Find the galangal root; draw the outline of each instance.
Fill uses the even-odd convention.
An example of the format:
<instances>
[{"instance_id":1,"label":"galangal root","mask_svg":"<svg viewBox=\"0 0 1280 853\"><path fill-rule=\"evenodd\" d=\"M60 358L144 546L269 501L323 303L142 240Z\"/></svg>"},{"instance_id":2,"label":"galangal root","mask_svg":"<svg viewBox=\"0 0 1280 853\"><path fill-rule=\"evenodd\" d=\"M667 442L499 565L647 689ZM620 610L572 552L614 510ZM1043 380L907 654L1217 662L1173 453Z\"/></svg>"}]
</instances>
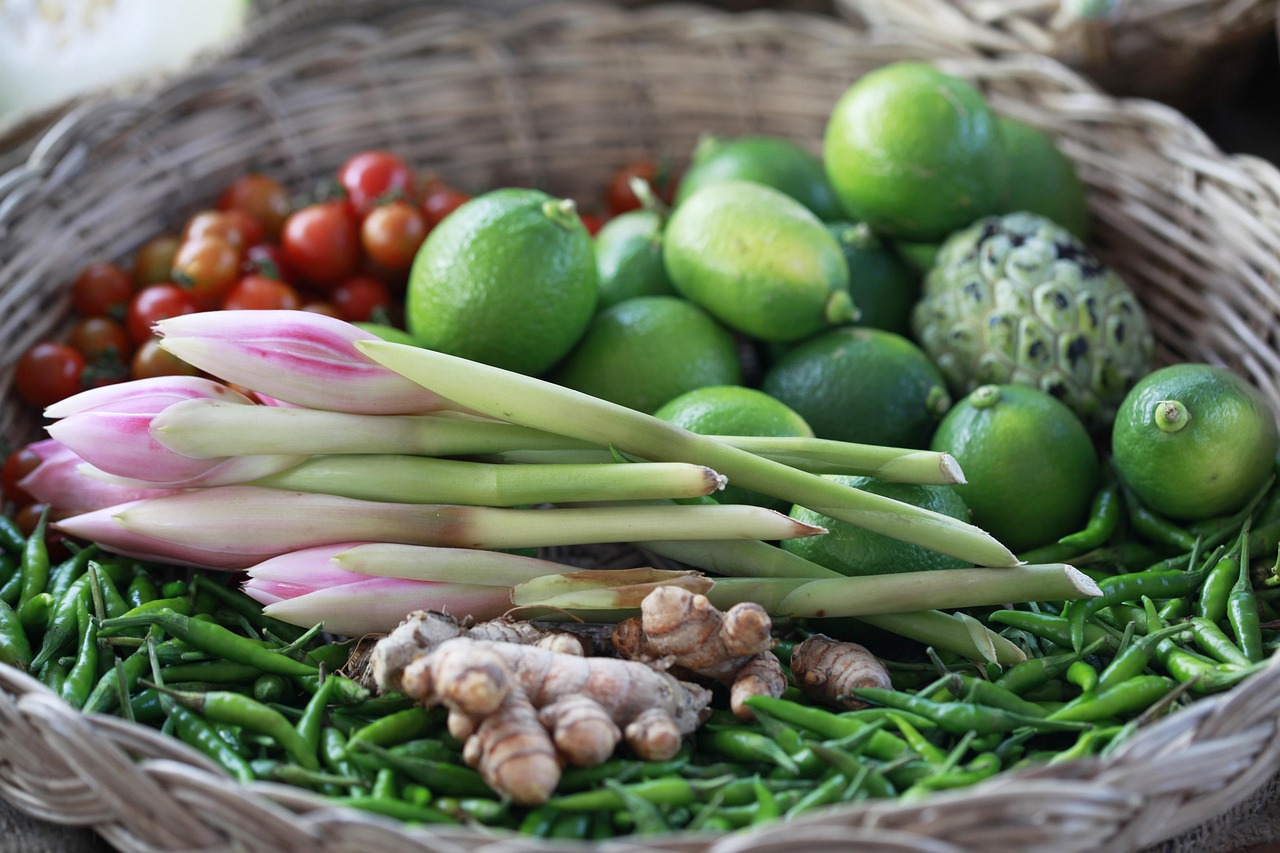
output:
<instances>
[{"instance_id":1,"label":"galangal root","mask_svg":"<svg viewBox=\"0 0 1280 853\"><path fill-rule=\"evenodd\" d=\"M868 687L892 688L891 676L883 663L861 644L836 640L821 634L814 634L796 646L792 651L791 670L795 686L816 702L847 710L865 707L864 703L852 698L852 690Z\"/></svg>"},{"instance_id":2,"label":"galangal root","mask_svg":"<svg viewBox=\"0 0 1280 853\"><path fill-rule=\"evenodd\" d=\"M605 761L622 739L642 758L661 761L676 754L685 735L694 732L710 702L710 691L637 662L567 653L522 643L476 639L449 616L418 611L374 647L371 659L372 676L383 691L398 690L429 707L442 703L449 709L448 730L464 744L464 759L484 776L489 785L519 804L545 803L558 785L562 762L587 766Z\"/></svg>"}]
</instances>

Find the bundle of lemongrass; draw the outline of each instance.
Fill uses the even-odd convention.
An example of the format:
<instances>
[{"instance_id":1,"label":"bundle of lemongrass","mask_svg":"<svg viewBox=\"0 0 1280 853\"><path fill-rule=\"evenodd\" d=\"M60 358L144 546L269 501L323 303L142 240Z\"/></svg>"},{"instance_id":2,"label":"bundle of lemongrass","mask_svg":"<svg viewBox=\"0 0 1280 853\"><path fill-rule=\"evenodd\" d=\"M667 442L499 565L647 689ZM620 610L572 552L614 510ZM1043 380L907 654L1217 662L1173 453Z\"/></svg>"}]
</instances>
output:
<instances>
[{"instance_id":1,"label":"bundle of lemongrass","mask_svg":"<svg viewBox=\"0 0 1280 853\"><path fill-rule=\"evenodd\" d=\"M698 435L649 416L540 380L421 348L384 342L343 321L302 311L192 313L159 323L162 347L215 378L164 377L97 388L52 405L43 462L24 482L41 499L67 512L56 527L113 551L151 560L249 573L246 589L279 619L345 634L386 631L413 609L429 608L486 618L516 606L614 614L635 600L635 589L669 577L658 571L607 575L501 550L624 542L718 576L708 595L719 605L758 600L777 617L852 616L934 646L1011 663L1022 655L1014 645L949 609L1022 601L1072 599L1098 594L1090 580L1067 565L1020 565L1006 547L976 527L941 514L845 486L823 473L854 473L913 483L961 483L963 474L946 454L827 441ZM765 508L702 501L729 481L883 534L966 560L980 568L850 578L799 558L768 541L826 532Z\"/></svg>"}]
</instances>

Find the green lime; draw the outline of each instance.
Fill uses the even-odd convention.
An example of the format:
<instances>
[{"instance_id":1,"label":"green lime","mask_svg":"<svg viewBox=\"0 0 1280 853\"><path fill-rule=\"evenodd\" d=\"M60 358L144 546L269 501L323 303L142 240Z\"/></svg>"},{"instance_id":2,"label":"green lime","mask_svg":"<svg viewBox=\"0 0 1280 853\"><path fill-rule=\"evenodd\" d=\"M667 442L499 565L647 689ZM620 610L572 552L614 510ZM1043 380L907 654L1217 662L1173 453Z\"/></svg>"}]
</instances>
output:
<instances>
[{"instance_id":1,"label":"green lime","mask_svg":"<svg viewBox=\"0 0 1280 853\"><path fill-rule=\"evenodd\" d=\"M1085 521L1100 480L1100 463L1089 433L1080 418L1064 403L1040 389L1019 385L982 385L956 403L943 419L933 437L930 449L951 454L963 470L967 483L955 487L970 508L974 525L986 530L1012 550L1018 553L1053 541L1079 528Z\"/></svg>"},{"instance_id":2,"label":"green lime","mask_svg":"<svg viewBox=\"0 0 1280 853\"><path fill-rule=\"evenodd\" d=\"M1112 459L1121 478L1144 504L1157 512L1176 519L1203 519L1240 509L1271 474L1278 443L1275 415L1257 388L1226 368L1192 362L1159 368L1137 382L1121 403L1112 429Z\"/></svg>"},{"instance_id":3,"label":"green lime","mask_svg":"<svg viewBox=\"0 0 1280 853\"><path fill-rule=\"evenodd\" d=\"M1051 137L1038 129L1014 119L998 117L1009 170L1006 196L1003 206L1003 212L1028 211L1042 215L1056 222L1082 240L1087 239L1090 227L1090 219L1084 187L1072 162L1060 151Z\"/></svg>"},{"instance_id":4,"label":"green lime","mask_svg":"<svg viewBox=\"0 0 1280 853\"><path fill-rule=\"evenodd\" d=\"M824 137L824 161L827 175L848 218L866 222L878 232L914 241L938 240L982 216L998 212L1006 184L1006 164L997 120L981 93L970 84L921 62L896 62L865 75L846 90L831 111Z\"/></svg>"},{"instance_id":5,"label":"green lime","mask_svg":"<svg viewBox=\"0 0 1280 853\"><path fill-rule=\"evenodd\" d=\"M419 342L407 332L391 325L364 321L352 323L357 327L384 340L396 343L419 346Z\"/></svg>"},{"instance_id":6,"label":"green lime","mask_svg":"<svg viewBox=\"0 0 1280 853\"><path fill-rule=\"evenodd\" d=\"M728 327L759 340L777 342L800 340L828 326L853 320L857 315L848 292L848 268L840 246L824 225L809 209L776 189L739 180L712 184L688 197L674 212L664 234L664 263L677 292L706 309Z\"/></svg>"},{"instance_id":7,"label":"green lime","mask_svg":"<svg viewBox=\"0 0 1280 853\"><path fill-rule=\"evenodd\" d=\"M425 347L527 374L538 375L562 358L578 342L594 312L597 296L596 266L592 238L581 222L572 201L555 199L538 190L510 188L485 193L463 204L431 230L415 258L407 287L406 318L409 332Z\"/></svg>"},{"instance_id":8,"label":"green lime","mask_svg":"<svg viewBox=\"0 0 1280 853\"><path fill-rule=\"evenodd\" d=\"M841 326L799 344L779 356L765 374L761 388L799 413L820 438L895 447L926 448L939 420L952 402L941 374L920 348L904 337L881 329Z\"/></svg>"},{"instance_id":9,"label":"green lime","mask_svg":"<svg viewBox=\"0 0 1280 853\"><path fill-rule=\"evenodd\" d=\"M666 272L662 257L662 234L666 219L658 212L644 208L625 212L609 220L596 235L595 242L599 300L597 310L601 310L629 298L656 295L673 295L675 291Z\"/></svg>"},{"instance_id":10,"label":"green lime","mask_svg":"<svg viewBox=\"0 0 1280 853\"><path fill-rule=\"evenodd\" d=\"M690 165L681 179L674 202L678 205L699 190L714 183L732 180L746 181L769 186L784 193L802 204L824 221L839 219L843 216L827 177L821 159L796 143L780 137L768 136L749 136L727 139L707 134L700 139L693 153Z\"/></svg>"},{"instance_id":11,"label":"green lime","mask_svg":"<svg viewBox=\"0 0 1280 853\"><path fill-rule=\"evenodd\" d=\"M782 548L846 576L859 576L972 567L971 563L855 526L797 505L790 513L792 518L826 528L828 532L817 536L781 541ZM826 475L831 479L852 487L927 509L964 521L968 521L969 509L954 487L885 482L874 478L858 476Z\"/></svg>"},{"instance_id":12,"label":"green lime","mask_svg":"<svg viewBox=\"0 0 1280 853\"><path fill-rule=\"evenodd\" d=\"M895 250L906 266L920 276L926 275L935 265L942 244L936 241L922 242L915 242L899 240L893 242Z\"/></svg>"},{"instance_id":13,"label":"green lime","mask_svg":"<svg viewBox=\"0 0 1280 853\"><path fill-rule=\"evenodd\" d=\"M776 399L759 390L739 385L720 385L698 388L684 393L668 401L653 413L656 417L703 435L740 435L782 437L813 437L813 431L801 416ZM784 501L731 485L712 496L720 503L746 503L785 511L790 505Z\"/></svg>"},{"instance_id":14,"label":"green lime","mask_svg":"<svg viewBox=\"0 0 1280 853\"><path fill-rule=\"evenodd\" d=\"M743 380L736 342L730 332L699 307L676 296L648 296L626 300L609 307L595 317L579 344L551 374L552 380L567 387L647 413L686 391L709 385L733 385Z\"/></svg>"},{"instance_id":15,"label":"green lime","mask_svg":"<svg viewBox=\"0 0 1280 853\"><path fill-rule=\"evenodd\" d=\"M864 223L830 223L830 229L842 246L849 269L849 292L859 312L858 325L879 328L905 336L910 335L910 314L921 293L920 276L909 268L897 254Z\"/></svg>"}]
</instances>

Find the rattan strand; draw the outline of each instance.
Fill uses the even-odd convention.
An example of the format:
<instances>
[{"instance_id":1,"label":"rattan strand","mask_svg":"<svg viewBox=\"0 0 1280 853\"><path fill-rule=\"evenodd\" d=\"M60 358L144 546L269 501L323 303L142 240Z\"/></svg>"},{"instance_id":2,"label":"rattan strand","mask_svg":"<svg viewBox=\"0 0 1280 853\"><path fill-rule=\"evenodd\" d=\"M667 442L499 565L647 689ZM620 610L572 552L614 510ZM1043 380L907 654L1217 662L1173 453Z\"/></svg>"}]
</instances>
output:
<instances>
[{"instance_id":1,"label":"rattan strand","mask_svg":"<svg viewBox=\"0 0 1280 853\"><path fill-rule=\"evenodd\" d=\"M997 56L1028 52L1049 56L1085 73L1107 91L1117 94L1157 98L1186 108L1203 105L1213 97L1227 97L1257 64L1280 7L1275 0L1122 0L1110 3L1112 11L1091 21L1067 10L1107 4L1053 0L835 0L837 11L860 23L902 28L934 38L949 37L975 51Z\"/></svg>"},{"instance_id":2,"label":"rattan strand","mask_svg":"<svg viewBox=\"0 0 1280 853\"><path fill-rule=\"evenodd\" d=\"M767 12L733 15L697 7L656 6L630 11L589 3L481 4L322 2L284 4L261 20L233 56L146 94L81 103L36 145L24 164L0 177L0 434L12 442L34 437L39 423L12 399L11 366L18 353L68 322L67 275L93 259L126 256L144 240L181 222L248 166L264 168L304 193L358 148L383 145L471 190L506 184L537 184L592 206L613 167L644 152L685 158L700 133L772 132L816 146L832 102L857 75L897 58L933 59L980 85L998 109L1050 131L1080 167L1098 224L1097 245L1144 299L1160 341L1160 358L1216 361L1246 373L1280 410L1280 215L1280 174L1259 159L1224 156L1182 114L1152 103L1114 101L1059 64L1037 56L992 60L922 39L864 33L812 16ZM834 808L786 825L735 835L621 839L592 849L719 851L846 848L856 842L883 850L1132 850L1221 814L1264 786L1280 764L1279 663L1227 694L1203 701L1152 726L1108 759L1069 763L910 804L887 802ZM0 666L0 795L37 817L93 826L121 850L492 851L547 850L535 840L465 828L416 829L341 808L282 785L236 785L180 743L118 720L79 716L32 679Z\"/></svg>"}]
</instances>

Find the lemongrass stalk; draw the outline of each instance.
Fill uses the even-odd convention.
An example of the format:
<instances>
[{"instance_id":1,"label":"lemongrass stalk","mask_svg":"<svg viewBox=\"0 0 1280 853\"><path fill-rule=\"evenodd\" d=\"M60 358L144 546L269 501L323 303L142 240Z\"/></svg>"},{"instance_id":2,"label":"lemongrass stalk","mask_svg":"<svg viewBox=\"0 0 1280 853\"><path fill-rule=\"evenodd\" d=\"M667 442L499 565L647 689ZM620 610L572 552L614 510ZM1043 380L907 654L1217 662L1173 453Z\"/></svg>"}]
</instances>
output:
<instances>
[{"instance_id":1,"label":"lemongrass stalk","mask_svg":"<svg viewBox=\"0 0 1280 853\"><path fill-rule=\"evenodd\" d=\"M946 515L863 491L755 455L634 410L539 379L430 350L382 341L358 341L355 348L379 363L462 406L485 415L595 443L657 461L681 461L705 465L725 475L735 485L809 507L822 507L828 516L982 566L1014 566L1018 559L992 536L974 526Z\"/></svg>"},{"instance_id":2,"label":"lemongrass stalk","mask_svg":"<svg viewBox=\"0 0 1280 853\"><path fill-rule=\"evenodd\" d=\"M465 581L470 584L507 587L545 576L576 572L578 567L541 559L498 551L408 545L388 543L358 543L343 548L330 556L330 561L343 570L361 575L425 581ZM251 576L268 572L265 563L250 570Z\"/></svg>"},{"instance_id":3,"label":"lemongrass stalk","mask_svg":"<svg viewBox=\"0 0 1280 853\"><path fill-rule=\"evenodd\" d=\"M762 541L704 540L660 540L633 542L635 546L661 557L717 574L739 578L791 578L804 579L845 577L839 573L785 550Z\"/></svg>"},{"instance_id":4,"label":"lemongrass stalk","mask_svg":"<svg viewBox=\"0 0 1280 853\"><path fill-rule=\"evenodd\" d=\"M713 587L713 581L694 571L646 568L631 569L582 570L574 573L550 574L514 585L511 591L512 602L517 606L559 608L569 611L613 610L639 607L647 595L659 586L678 586L694 593L704 594Z\"/></svg>"},{"instance_id":5,"label":"lemongrass stalk","mask_svg":"<svg viewBox=\"0 0 1280 853\"><path fill-rule=\"evenodd\" d=\"M949 453L881 446L817 438L757 436L712 436L725 443L789 466L816 474L841 474L867 476L890 482L936 485L962 484L966 482L959 464Z\"/></svg>"},{"instance_id":6,"label":"lemongrass stalk","mask_svg":"<svg viewBox=\"0 0 1280 853\"><path fill-rule=\"evenodd\" d=\"M251 485L377 501L412 503L437 503L500 507L575 501L635 500L690 498L708 495L724 486L725 479L706 467L681 463L660 463L560 465L507 465L412 456L339 456L315 456L289 469L257 479Z\"/></svg>"},{"instance_id":7,"label":"lemongrass stalk","mask_svg":"<svg viewBox=\"0 0 1280 853\"><path fill-rule=\"evenodd\" d=\"M431 504L386 503L246 486L224 486L140 501L59 521L59 529L100 542L104 547L137 555L149 553L172 561L190 553L195 564L240 569L277 555L319 545L358 541L495 549L620 542L663 536L669 538L789 538L826 532L773 511L749 506L692 505L599 507L566 509L518 509Z\"/></svg>"},{"instance_id":8,"label":"lemongrass stalk","mask_svg":"<svg viewBox=\"0 0 1280 853\"><path fill-rule=\"evenodd\" d=\"M984 628L981 642L975 640L969 625L955 615L935 610L869 615L859 616L857 620L871 626L943 651L953 652L972 660L987 660L1003 666L1012 666L1026 659L1026 655L1016 644L992 630Z\"/></svg>"},{"instance_id":9,"label":"lemongrass stalk","mask_svg":"<svg viewBox=\"0 0 1280 853\"><path fill-rule=\"evenodd\" d=\"M508 423L467 420L447 415L375 415L292 407L238 406L217 401L192 400L170 406L151 420L151 433L157 441L176 452L195 458L205 458L282 453L305 455L338 454L409 454L429 456L480 455L518 448L591 449L599 446Z\"/></svg>"},{"instance_id":10,"label":"lemongrass stalk","mask_svg":"<svg viewBox=\"0 0 1280 853\"><path fill-rule=\"evenodd\" d=\"M300 596L272 601L263 608L263 614L300 627L308 627L322 622L326 631L352 637L376 633L388 633L403 621L405 614L417 610L436 610L481 621L498 617L511 610L509 590L500 587L462 583L426 583L385 578L371 578L360 584L351 584L316 590ZM253 586L246 585L246 593L253 595Z\"/></svg>"}]
</instances>

